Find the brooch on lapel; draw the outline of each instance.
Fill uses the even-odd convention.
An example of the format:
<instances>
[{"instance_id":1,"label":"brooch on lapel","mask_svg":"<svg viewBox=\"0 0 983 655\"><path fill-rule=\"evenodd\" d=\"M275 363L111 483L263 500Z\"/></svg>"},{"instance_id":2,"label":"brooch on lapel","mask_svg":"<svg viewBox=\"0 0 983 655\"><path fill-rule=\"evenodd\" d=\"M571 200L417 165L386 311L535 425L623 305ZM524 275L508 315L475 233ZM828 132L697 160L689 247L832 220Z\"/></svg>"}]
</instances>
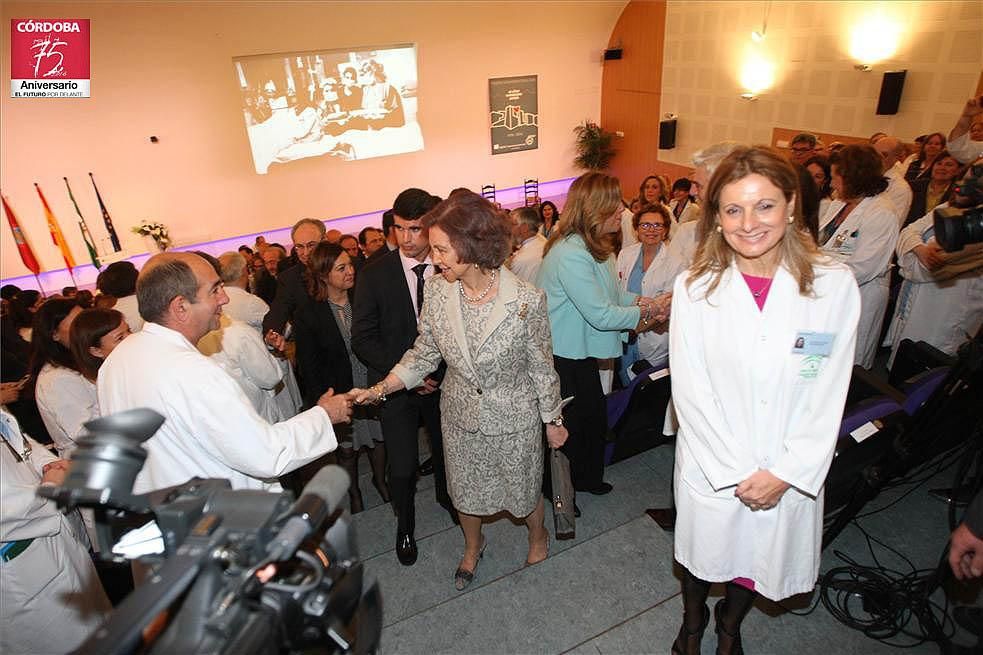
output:
<instances>
[{"instance_id":1,"label":"brooch on lapel","mask_svg":"<svg viewBox=\"0 0 983 655\"><path fill-rule=\"evenodd\" d=\"M525 319L527 314L528 307L528 303L522 303L519 308L517 314L520 319Z\"/></svg>"}]
</instances>

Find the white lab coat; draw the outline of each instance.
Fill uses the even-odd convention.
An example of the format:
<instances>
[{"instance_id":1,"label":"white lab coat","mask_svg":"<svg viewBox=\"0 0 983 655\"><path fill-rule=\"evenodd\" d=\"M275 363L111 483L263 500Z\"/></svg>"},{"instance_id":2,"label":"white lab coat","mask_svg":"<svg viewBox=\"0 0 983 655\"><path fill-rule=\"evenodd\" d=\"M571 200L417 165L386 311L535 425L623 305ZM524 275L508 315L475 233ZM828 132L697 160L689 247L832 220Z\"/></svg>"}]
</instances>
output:
<instances>
[{"instance_id":1,"label":"white lab coat","mask_svg":"<svg viewBox=\"0 0 983 655\"><path fill-rule=\"evenodd\" d=\"M675 217L675 211L679 201L674 199L669 204L670 215L674 223L681 224L693 221L697 221L701 216L701 209L697 204L692 201L687 201L678 220Z\"/></svg>"},{"instance_id":2,"label":"white lab coat","mask_svg":"<svg viewBox=\"0 0 983 655\"><path fill-rule=\"evenodd\" d=\"M276 392L286 393L282 380L282 372L276 359L269 351L259 332L245 323L225 315L223 310L220 328L205 335L198 343L198 350L219 364L239 385L259 415L272 424L289 417L282 413L275 397Z\"/></svg>"},{"instance_id":3,"label":"white lab coat","mask_svg":"<svg viewBox=\"0 0 983 655\"><path fill-rule=\"evenodd\" d=\"M862 309L858 331L855 363L869 369L873 364L876 353L889 295L889 273L891 260L898 237L898 226L894 207L881 195L864 198L822 247L824 253L845 264L853 271L860 289ZM820 234L829 222L833 220L845 204L842 200L834 200L820 220Z\"/></svg>"},{"instance_id":4,"label":"white lab coat","mask_svg":"<svg viewBox=\"0 0 983 655\"><path fill-rule=\"evenodd\" d=\"M542 263L544 247L548 240L538 233L523 242L511 258L510 270L519 278L534 286Z\"/></svg>"},{"instance_id":5,"label":"white lab coat","mask_svg":"<svg viewBox=\"0 0 983 655\"><path fill-rule=\"evenodd\" d=\"M44 365L38 375L35 396L40 415L60 457L66 459L76 447L76 441L79 435L84 432L83 423L100 416L95 385L75 370L49 364Z\"/></svg>"},{"instance_id":6,"label":"white lab coat","mask_svg":"<svg viewBox=\"0 0 983 655\"><path fill-rule=\"evenodd\" d=\"M687 267L691 265L699 244L698 239L698 233L699 221L691 221L678 224L672 234L669 244L669 251L672 257L677 260L684 263Z\"/></svg>"},{"instance_id":7,"label":"white lab coat","mask_svg":"<svg viewBox=\"0 0 983 655\"><path fill-rule=\"evenodd\" d=\"M884 177L888 180L888 188L881 194L893 205L897 222L897 228L900 229L908 215L912 201L913 193L911 187L904 177L904 171L896 164L884 173Z\"/></svg>"},{"instance_id":8,"label":"white lab coat","mask_svg":"<svg viewBox=\"0 0 983 655\"><path fill-rule=\"evenodd\" d=\"M638 238L633 225L633 214L628 208L624 208L621 213L621 228L622 240L621 247L623 248L638 242Z\"/></svg>"},{"instance_id":9,"label":"white lab coat","mask_svg":"<svg viewBox=\"0 0 983 655\"><path fill-rule=\"evenodd\" d=\"M108 357L100 370L97 384L102 416L140 407L150 408L165 416L166 422L145 444L147 459L135 482L134 493L141 493L183 483L193 476L230 479L232 489L276 489L275 478L314 460L338 446L329 417L321 407L314 407L291 419L272 425L258 415L241 388L219 365L203 355L180 333L149 321L142 331L121 342Z\"/></svg>"},{"instance_id":10,"label":"white lab coat","mask_svg":"<svg viewBox=\"0 0 983 655\"><path fill-rule=\"evenodd\" d=\"M934 271L930 271L921 264L914 252L916 246L934 242L933 213L931 212L902 230L896 250L900 272L904 280L900 289L889 334L892 350L889 366L893 365L897 347L901 340L924 341L948 354L955 355L959 346L967 340L967 335L975 335L983 320L983 244L968 245L958 252L945 254L946 264Z\"/></svg>"},{"instance_id":11,"label":"white lab coat","mask_svg":"<svg viewBox=\"0 0 983 655\"><path fill-rule=\"evenodd\" d=\"M983 155L983 141L975 141L970 138L969 131L954 139L950 140L947 144L947 151L961 163L965 165L971 163Z\"/></svg>"},{"instance_id":12,"label":"white lab coat","mask_svg":"<svg viewBox=\"0 0 983 655\"><path fill-rule=\"evenodd\" d=\"M54 503L35 495L41 480L42 467L56 458L41 445L22 434L15 419L4 410L0 412L3 433L14 452L23 455L25 441L31 445L31 455L21 462L7 446L0 443L0 487L3 501L0 505L0 542L35 539L26 549L11 561L0 564L0 625L0 653L11 654L63 653L74 649L101 624L110 607L91 561L76 511L67 517L58 510Z\"/></svg>"},{"instance_id":13,"label":"white lab coat","mask_svg":"<svg viewBox=\"0 0 983 655\"><path fill-rule=\"evenodd\" d=\"M262 323L265 316L269 311L269 306L265 301L243 289L232 286L226 286L225 291L230 300L223 308L223 315L243 322L262 333Z\"/></svg>"},{"instance_id":14,"label":"white lab coat","mask_svg":"<svg viewBox=\"0 0 983 655\"><path fill-rule=\"evenodd\" d=\"M138 332L143 328L144 321L139 313L137 296L134 294L117 299L113 309L122 313L125 320L132 333Z\"/></svg>"},{"instance_id":15,"label":"white lab coat","mask_svg":"<svg viewBox=\"0 0 983 655\"><path fill-rule=\"evenodd\" d=\"M743 577L753 579L757 591L773 601L813 589L820 561L823 506L822 488L832 458L851 373L860 301L856 283L846 266L829 262L816 268L815 296L801 296L796 280L782 267L778 268L762 312L735 265L727 269L713 295L705 299L706 275L687 288L685 274L676 278L670 327L670 363L673 398L680 425L676 444L674 488L676 502L675 559L700 579L717 582ZM734 487L759 469L766 469L791 485L775 508L753 512L736 498ZM829 356L794 354L791 349L801 331L835 334Z\"/></svg>"},{"instance_id":16,"label":"white lab coat","mask_svg":"<svg viewBox=\"0 0 983 655\"><path fill-rule=\"evenodd\" d=\"M667 244L663 243L642 278L641 296L654 297L672 291L675 277L687 267L671 254ZM668 332L660 334L650 331L638 334L637 343L640 358L647 360L655 366L665 362L668 356ZM642 244L638 243L621 250L617 259L617 273L620 287L623 291L627 291L628 278L641 252Z\"/></svg>"}]
</instances>

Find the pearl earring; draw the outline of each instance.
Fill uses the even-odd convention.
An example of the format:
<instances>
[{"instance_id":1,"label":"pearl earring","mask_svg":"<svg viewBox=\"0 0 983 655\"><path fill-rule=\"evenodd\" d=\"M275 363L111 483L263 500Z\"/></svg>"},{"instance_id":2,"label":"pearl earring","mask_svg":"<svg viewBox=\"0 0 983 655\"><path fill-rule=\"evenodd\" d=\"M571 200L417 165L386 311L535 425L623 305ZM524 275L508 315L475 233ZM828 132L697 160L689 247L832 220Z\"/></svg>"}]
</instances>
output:
<instances>
[{"instance_id":1,"label":"pearl earring","mask_svg":"<svg viewBox=\"0 0 983 655\"><path fill-rule=\"evenodd\" d=\"M715 227L717 233L722 233L722 227L719 225L717 225L716 228Z\"/></svg>"},{"instance_id":2,"label":"pearl earring","mask_svg":"<svg viewBox=\"0 0 983 655\"><path fill-rule=\"evenodd\" d=\"M792 214L790 214L788 218L788 223L790 224L794 223L794 215Z\"/></svg>"}]
</instances>

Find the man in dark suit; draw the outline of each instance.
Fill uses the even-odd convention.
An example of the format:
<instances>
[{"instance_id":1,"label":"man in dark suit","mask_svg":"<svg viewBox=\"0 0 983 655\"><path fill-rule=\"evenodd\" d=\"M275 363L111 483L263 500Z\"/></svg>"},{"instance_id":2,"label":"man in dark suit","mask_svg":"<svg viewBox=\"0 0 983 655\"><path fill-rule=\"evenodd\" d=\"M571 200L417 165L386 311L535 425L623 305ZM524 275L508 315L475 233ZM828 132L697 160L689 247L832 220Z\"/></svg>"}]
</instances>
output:
<instances>
[{"instance_id":1,"label":"man in dark suit","mask_svg":"<svg viewBox=\"0 0 983 655\"><path fill-rule=\"evenodd\" d=\"M306 292L303 277L309 256L320 241L324 240L326 230L323 221L310 218L304 218L297 222L290 231L296 256L300 263L276 274L277 290L269 311L263 321L263 333L268 343L282 349L282 334L286 325L291 319L299 301Z\"/></svg>"},{"instance_id":2,"label":"man in dark suit","mask_svg":"<svg viewBox=\"0 0 983 655\"><path fill-rule=\"evenodd\" d=\"M422 190L410 188L400 193L393 206L394 225L399 247L367 263L356 282L352 329L352 350L368 369L368 384L375 384L385 377L415 341L424 283L435 271L431 258L427 231L422 227L420 219L441 200ZM381 407L380 413L389 461L389 485L393 506L398 518L396 551L399 562L408 566L416 562L417 548L414 537L415 523L414 499L418 464L418 427L421 417L430 436L437 501L456 517L446 489L439 410L439 373L427 379L420 388L394 393Z\"/></svg>"}]
</instances>

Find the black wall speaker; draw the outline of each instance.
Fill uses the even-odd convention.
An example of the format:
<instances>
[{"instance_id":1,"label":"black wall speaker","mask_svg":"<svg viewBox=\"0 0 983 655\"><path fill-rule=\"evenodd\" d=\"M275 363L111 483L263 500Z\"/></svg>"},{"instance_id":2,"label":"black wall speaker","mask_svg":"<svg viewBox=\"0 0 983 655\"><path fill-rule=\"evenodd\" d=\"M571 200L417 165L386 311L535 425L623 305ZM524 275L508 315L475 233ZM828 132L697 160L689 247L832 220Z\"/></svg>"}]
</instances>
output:
<instances>
[{"instance_id":1,"label":"black wall speaker","mask_svg":"<svg viewBox=\"0 0 983 655\"><path fill-rule=\"evenodd\" d=\"M622 48L612 48L604 50L604 60L618 60L622 59L623 53Z\"/></svg>"},{"instance_id":2,"label":"black wall speaker","mask_svg":"<svg viewBox=\"0 0 983 655\"><path fill-rule=\"evenodd\" d=\"M670 120L665 120L660 122L659 127L659 149L675 149L677 121L675 118Z\"/></svg>"},{"instance_id":3,"label":"black wall speaker","mask_svg":"<svg viewBox=\"0 0 983 655\"><path fill-rule=\"evenodd\" d=\"M876 111L876 115L892 115L897 113L899 106L907 70L891 71L884 73Z\"/></svg>"}]
</instances>

